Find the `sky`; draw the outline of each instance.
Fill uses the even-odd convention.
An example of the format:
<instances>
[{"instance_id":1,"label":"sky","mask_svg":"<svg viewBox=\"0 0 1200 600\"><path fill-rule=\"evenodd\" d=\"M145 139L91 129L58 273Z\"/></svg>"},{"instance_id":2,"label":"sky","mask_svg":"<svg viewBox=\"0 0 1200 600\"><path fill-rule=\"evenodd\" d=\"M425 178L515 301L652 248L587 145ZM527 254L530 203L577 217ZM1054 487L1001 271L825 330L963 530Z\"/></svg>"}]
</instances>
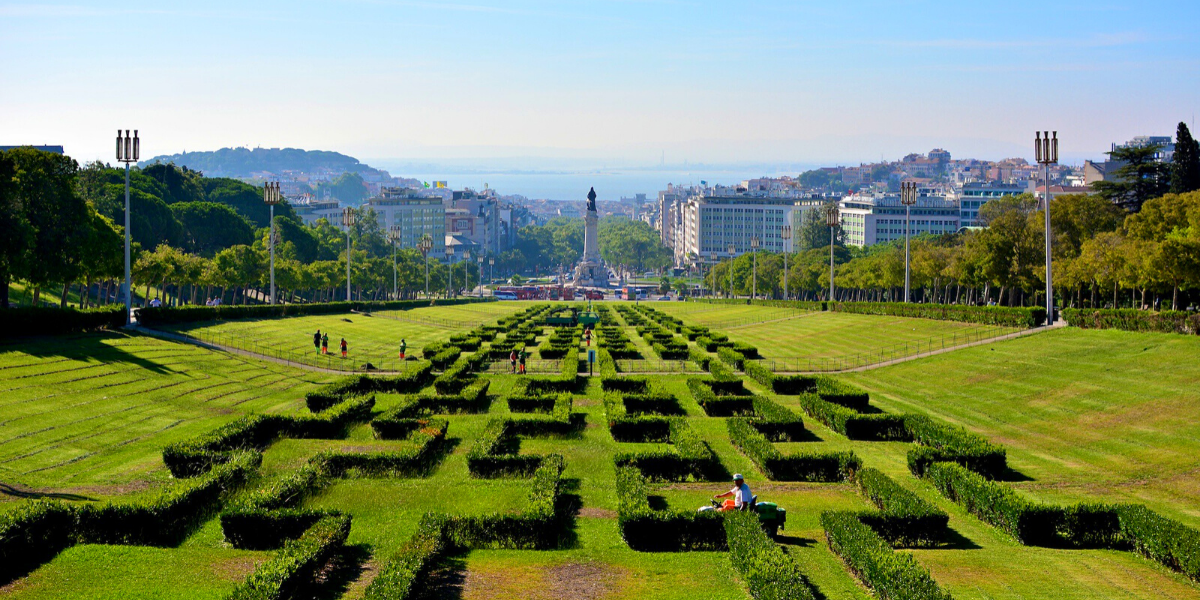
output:
<instances>
[{"instance_id":1,"label":"sky","mask_svg":"<svg viewBox=\"0 0 1200 600\"><path fill-rule=\"evenodd\" d=\"M485 163L519 159L522 165L568 161L626 165L767 163L858 164L943 146L957 157L1032 157L1033 130L1058 130L1064 161L1101 158L1110 145L1141 134L1170 135L1200 109L1200 2L1029 1L983 2L902 0L872 1L693 2L682 0L451 2L392 0L124 2L0 2L0 144L61 144L77 160L110 159L117 128L140 129L144 156L235 146L337 150L357 157Z\"/></svg>"}]
</instances>

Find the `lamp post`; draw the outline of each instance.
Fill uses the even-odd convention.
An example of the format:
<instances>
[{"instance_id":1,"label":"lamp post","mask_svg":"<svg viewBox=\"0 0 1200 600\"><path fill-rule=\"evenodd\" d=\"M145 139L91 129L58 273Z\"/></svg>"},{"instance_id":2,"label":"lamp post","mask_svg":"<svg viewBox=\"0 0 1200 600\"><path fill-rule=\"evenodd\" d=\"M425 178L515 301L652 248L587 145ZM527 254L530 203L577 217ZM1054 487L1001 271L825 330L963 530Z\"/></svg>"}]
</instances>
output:
<instances>
[{"instance_id":1,"label":"lamp post","mask_svg":"<svg viewBox=\"0 0 1200 600\"><path fill-rule=\"evenodd\" d=\"M398 300L398 286L396 245L401 236L400 227L398 226L393 226L388 233L388 239L392 246L393 254L393 300Z\"/></svg>"},{"instance_id":2,"label":"lamp post","mask_svg":"<svg viewBox=\"0 0 1200 600\"><path fill-rule=\"evenodd\" d=\"M125 307L126 325L132 325L131 268L130 202L130 163L138 161L140 154L140 142L137 129L133 131L133 137L129 136L129 130L125 130L124 137L119 129L116 140L116 160L125 163L125 216L124 231L125 235L124 258L124 282L122 291L125 301Z\"/></svg>"},{"instance_id":3,"label":"lamp post","mask_svg":"<svg viewBox=\"0 0 1200 600\"><path fill-rule=\"evenodd\" d=\"M423 257L425 265L425 295L427 299L429 296L429 270L428 255L432 247L432 238L427 234L420 239L417 246Z\"/></svg>"},{"instance_id":4,"label":"lamp post","mask_svg":"<svg viewBox=\"0 0 1200 600\"><path fill-rule=\"evenodd\" d=\"M265 182L263 191L264 197L264 202L269 206L270 212L269 250L270 260L270 290L269 301L273 306L276 302L275 267L275 237L274 214L274 206L282 201L282 196L279 182Z\"/></svg>"},{"instance_id":5,"label":"lamp post","mask_svg":"<svg viewBox=\"0 0 1200 600\"><path fill-rule=\"evenodd\" d=\"M757 299L757 273L756 266L757 250L759 246L759 237L756 235L751 237L752 259L752 293L751 300Z\"/></svg>"},{"instance_id":6,"label":"lamp post","mask_svg":"<svg viewBox=\"0 0 1200 600\"><path fill-rule=\"evenodd\" d=\"M343 208L342 217L343 224L346 229L347 246L346 269L346 278L347 302L351 301L351 233L350 228L355 224L355 214L354 209L350 207Z\"/></svg>"},{"instance_id":7,"label":"lamp post","mask_svg":"<svg viewBox=\"0 0 1200 600\"><path fill-rule=\"evenodd\" d=\"M1054 321L1054 304L1052 278L1052 266L1051 247L1052 243L1050 213L1050 192L1049 169L1050 165L1058 163L1058 147L1057 132L1046 131L1041 134L1035 133L1035 152L1037 162L1043 166L1045 191L1044 196L1045 229L1046 297L1047 326L1052 325Z\"/></svg>"},{"instance_id":8,"label":"lamp post","mask_svg":"<svg viewBox=\"0 0 1200 600\"><path fill-rule=\"evenodd\" d=\"M911 206L917 202L917 182L901 182L901 201L906 209L905 236L905 278L904 303L910 302L910 228Z\"/></svg>"},{"instance_id":9,"label":"lamp post","mask_svg":"<svg viewBox=\"0 0 1200 600\"><path fill-rule=\"evenodd\" d=\"M453 264L454 266L453 258L455 251L453 246L446 246L445 252L449 269L449 273L447 293L447 298L451 298L453 287Z\"/></svg>"},{"instance_id":10,"label":"lamp post","mask_svg":"<svg viewBox=\"0 0 1200 600\"><path fill-rule=\"evenodd\" d=\"M481 254L477 258L479 276L478 277L478 285L479 289L478 293L478 297L482 299L483 293L482 278L482 274L484 258Z\"/></svg>"},{"instance_id":11,"label":"lamp post","mask_svg":"<svg viewBox=\"0 0 1200 600\"><path fill-rule=\"evenodd\" d=\"M834 285L834 243L835 241L834 228L839 225L839 212L836 203L831 203L826 213L827 219L827 223L830 229L830 273L829 277L830 287L829 301L833 303L835 290Z\"/></svg>"},{"instance_id":12,"label":"lamp post","mask_svg":"<svg viewBox=\"0 0 1200 600\"><path fill-rule=\"evenodd\" d=\"M784 260L785 264L784 275L784 299L785 301L789 299L788 288L788 279L789 275L788 268L788 255L790 252L790 248L789 243L792 236L792 230L791 226L784 226L781 232L781 236L784 241Z\"/></svg>"},{"instance_id":13,"label":"lamp post","mask_svg":"<svg viewBox=\"0 0 1200 600\"><path fill-rule=\"evenodd\" d=\"M730 261L729 270L729 297L732 298L733 296L733 268L734 254L737 248L732 244L730 244L727 249L730 256L729 263Z\"/></svg>"},{"instance_id":14,"label":"lamp post","mask_svg":"<svg viewBox=\"0 0 1200 600\"><path fill-rule=\"evenodd\" d=\"M494 269L495 259L493 255L488 258L489 266L489 280L494 282Z\"/></svg>"},{"instance_id":15,"label":"lamp post","mask_svg":"<svg viewBox=\"0 0 1200 600\"><path fill-rule=\"evenodd\" d=\"M463 255L459 262L464 262L463 286L464 284L464 290L469 289L469 274L468 267L471 256L470 250L464 250Z\"/></svg>"}]
</instances>

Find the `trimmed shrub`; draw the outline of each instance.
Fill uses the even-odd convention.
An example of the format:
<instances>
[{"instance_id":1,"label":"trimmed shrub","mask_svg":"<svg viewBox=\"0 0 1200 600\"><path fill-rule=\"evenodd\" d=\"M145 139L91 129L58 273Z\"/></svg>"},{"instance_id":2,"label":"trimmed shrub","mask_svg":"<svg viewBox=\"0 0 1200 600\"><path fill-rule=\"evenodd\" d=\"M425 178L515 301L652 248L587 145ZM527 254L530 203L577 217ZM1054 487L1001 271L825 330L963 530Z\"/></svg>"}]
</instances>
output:
<instances>
[{"instance_id":1,"label":"trimmed shrub","mask_svg":"<svg viewBox=\"0 0 1200 600\"><path fill-rule=\"evenodd\" d=\"M726 514L724 521L730 560L755 599L762 600L808 600L815 599L812 586L800 571L794 560L773 540L765 532L759 522L757 515L739 511Z\"/></svg>"},{"instance_id":2,"label":"trimmed shrub","mask_svg":"<svg viewBox=\"0 0 1200 600\"><path fill-rule=\"evenodd\" d=\"M831 311L863 314L908 317L1025 328L1037 327L1045 322L1046 313L1044 307L1010 307L881 302L836 302L829 305Z\"/></svg>"},{"instance_id":3,"label":"trimmed shrub","mask_svg":"<svg viewBox=\"0 0 1200 600\"><path fill-rule=\"evenodd\" d=\"M753 410L755 418L752 423L757 430L770 440L776 442L798 441L805 435L803 420L791 410L767 398L760 396L753 396Z\"/></svg>"},{"instance_id":4,"label":"trimmed shrub","mask_svg":"<svg viewBox=\"0 0 1200 600\"><path fill-rule=\"evenodd\" d=\"M719 359L736 370L742 370L746 357L741 353L729 347L721 347L716 350Z\"/></svg>"},{"instance_id":5,"label":"trimmed shrub","mask_svg":"<svg viewBox=\"0 0 1200 600\"><path fill-rule=\"evenodd\" d=\"M0 308L0 331L4 331L7 337L15 337L70 334L105 329L115 330L125 326L126 319L124 305L84 310L68 308L34 307Z\"/></svg>"},{"instance_id":6,"label":"trimmed shrub","mask_svg":"<svg viewBox=\"0 0 1200 600\"><path fill-rule=\"evenodd\" d=\"M5 584L27 573L74 543L74 513L71 507L61 502L50 500L32 500L19 503L15 508L0 513L0 585Z\"/></svg>"},{"instance_id":7,"label":"trimmed shrub","mask_svg":"<svg viewBox=\"0 0 1200 600\"><path fill-rule=\"evenodd\" d=\"M689 359L696 363L702 370L709 370L709 365L711 360L711 356L698 346L689 347Z\"/></svg>"},{"instance_id":8,"label":"trimmed shrub","mask_svg":"<svg viewBox=\"0 0 1200 600\"><path fill-rule=\"evenodd\" d=\"M756 347L747 343L741 342L735 342L731 348L734 351L743 355L744 359L754 359L761 358Z\"/></svg>"},{"instance_id":9,"label":"trimmed shrub","mask_svg":"<svg viewBox=\"0 0 1200 600\"><path fill-rule=\"evenodd\" d=\"M311 412L318 413L344 401L348 397L374 392L391 393L416 393L427 383L432 371L432 363L422 362L398 376L379 376L355 375L341 378L306 395L306 404Z\"/></svg>"},{"instance_id":10,"label":"trimmed shrub","mask_svg":"<svg viewBox=\"0 0 1200 600\"><path fill-rule=\"evenodd\" d=\"M339 314L355 311L366 312L393 310L406 310L431 306L429 300L403 300L381 302L369 301L263 305L223 305L214 307L200 306L168 307L148 307L135 310L139 323L145 326L163 324L220 320L261 319L288 316ZM491 298L461 298L435 301L437 305L446 306L470 304L495 301Z\"/></svg>"},{"instance_id":11,"label":"trimmed shrub","mask_svg":"<svg viewBox=\"0 0 1200 600\"><path fill-rule=\"evenodd\" d=\"M461 391L471 380L471 369L469 361L464 358L459 358L452 365L445 369L441 375L434 379L434 389L439 394L455 394Z\"/></svg>"},{"instance_id":12,"label":"trimmed shrub","mask_svg":"<svg viewBox=\"0 0 1200 600\"><path fill-rule=\"evenodd\" d=\"M906 415L904 419L904 428L918 445L908 451L908 464L911 471L920 478L932 463L944 461L955 462L971 470L993 479L1002 475L1007 471L1006 452L1002 447L992 444L982 437L960 428L936 422L922 415Z\"/></svg>"},{"instance_id":13,"label":"trimmed shrub","mask_svg":"<svg viewBox=\"0 0 1200 600\"><path fill-rule=\"evenodd\" d=\"M692 430L686 419L678 418L668 418L669 442L673 445L666 451L619 452L613 459L616 466L633 466L649 479L655 481L720 481L727 478L728 473L704 440Z\"/></svg>"},{"instance_id":14,"label":"trimmed shrub","mask_svg":"<svg viewBox=\"0 0 1200 600\"><path fill-rule=\"evenodd\" d=\"M860 520L859 515L853 512L829 511L822 514L820 519L829 547L866 586L874 590L879 597L895 600L952 600L950 594L941 589L930 575L928 570L921 566L911 554L895 552L887 541Z\"/></svg>"},{"instance_id":15,"label":"trimmed shrub","mask_svg":"<svg viewBox=\"0 0 1200 600\"><path fill-rule=\"evenodd\" d=\"M280 600L290 597L314 579L317 572L342 548L350 531L351 517L347 515L323 517L298 539L287 542L282 549L267 561L261 564L228 596L232 600Z\"/></svg>"},{"instance_id":16,"label":"trimmed shrub","mask_svg":"<svg viewBox=\"0 0 1200 600\"><path fill-rule=\"evenodd\" d=\"M457 346L448 346L431 356L425 353L423 357L430 361L435 369L444 370L458 360L462 353L462 349Z\"/></svg>"},{"instance_id":17,"label":"trimmed shrub","mask_svg":"<svg viewBox=\"0 0 1200 600\"><path fill-rule=\"evenodd\" d=\"M561 476L566 463L560 455L552 454L541 458L541 462L533 473L530 485L531 492L524 511L518 514L502 513L464 517L452 517L447 521L446 535L453 545L466 548L539 549L548 549L557 546L559 525L556 511L561 485Z\"/></svg>"},{"instance_id":18,"label":"trimmed shrub","mask_svg":"<svg viewBox=\"0 0 1200 600\"><path fill-rule=\"evenodd\" d=\"M389 451L364 453L354 452L322 451L308 461L323 477L343 477L355 475L408 477L424 474L434 465L440 456L448 425L447 420L433 419L419 424L410 430L408 437L415 445Z\"/></svg>"},{"instance_id":19,"label":"trimmed shrub","mask_svg":"<svg viewBox=\"0 0 1200 600\"><path fill-rule=\"evenodd\" d=\"M380 569L378 574L364 592L364 600L408 600L414 598L435 564L448 548L445 532L447 517L430 514L426 514L418 524L417 531Z\"/></svg>"},{"instance_id":20,"label":"trimmed shrub","mask_svg":"<svg viewBox=\"0 0 1200 600\"><path fill-rule=\"evenodd\" d=\"M634 466L619 466L616 471L616 489L618 501L618 526L623 539L634 550L647 551L723 550L727 548L723 525L723 513L709 512L658 510L651 508L649 501L649 488L646 478Z\"/></svg>"},{"instance_id":21,"label":"trimmed shrub","mask_svg":"<svg viewBox=\"0 0 1200 600\"><path fill-rule=\"evenodd\" d=\"M612 391L644 394L649 392L649 382L646 378L624 377L605 377L601 379L601 389L606 392Z\"/></svg>"},{"instance_id":22,"label":"trimmed shrub","mask_svg":"<svg viewBox=\"0 0 1200 600\"><path fill-rule=\"evenodd\" d=\"M1063 512L1055 507L1034 504L1020 496L1009 487L988 480L980 475L954 463L939 462L931 465L926 469L926 476L943 495L959 504L982 520L1012 535L1017 541L1027 545L1056 545L1058 538L1057 532L1062 521Z\"/></svg>"},{"instance_id":23,"label":"trimmed shrub","mask_svg":"<svg viewBox=\"0 0 1200 600\"><path fill-rule=\"evenodd\" d=\"M722 417L751 414L753 410L754 396L748 394L744 395L717 394L714 389L728 390L730 386L722 386L723 382L699 378L689 378L687 384L697 402L709 417ZM739 388L741 383L738 379L737 383Z\"/></svg>"},{"instance_id":24,"label":"trimmed shrub","mask_svg":"<svg viewBox=\"0 0 1200 600\"><path fill-rule=\"evenodd\" d=\"M1135 551L1170 568L1181 572L1193 580L1200 582L1200 531L1160 515L1141 505L1122 505L1114 508L1118 516L1121 535L1130 543Z\"/></svg>"},{"instance_id":25,"label":"trimmed shrub","mask_svg":"<svg viewBox=\"0 0 1200 600\"><path fill-rule=\"evenodd\" d=\"M855 482L861 494L882 512L861 514L860 519L871 527L892 546L910 547L934 545L944 538L949 518L947 514L897 483L877 469L867 468L858 471L855 476Z\"/></svg>"},{"instance_id":26,"label":"trimmed shrub","mask_svg":"<svg viewBox=\"0 0 1200 600\"><path fill-rule=\"evenodd\" d=\"M1200 314L1183 311L1148 311L1132 309L1076 309L1069 308L1061 310L1062 315L1071 327L1087 329L1114 329L1139 332L1173 333L1191 335L1200 334Z\"/></svg>"},{"instance_id":27,"label":"trimmed shrub","mask_svg":"<svg viewBox=\"0 0 1200 600\"><path fill-rule=\"evenodd\" d=\"M905 426L905 417L887 414L861 414L851 409L825 400L812 393L798 396L801 406L808 415L824 424L831 429L851 439L860 440L896 440L907 441L912 438Z\"/></svg>"},{"instance_id":28,"label":"trimmed shrub","mask_svg":"<svg viewBox=\"0 0 1200 600\"><path fill-rule=\"evenodd\" d=\"M861 468L861 460L852 452L836 452L832 453L784 455L777 450L772 443L755 428L747 418L729 418L726 422L731 442L750 458L769 479L776 481L794 481L833 482L853 479L855 472Z\"/></svg>"}]
</instances>

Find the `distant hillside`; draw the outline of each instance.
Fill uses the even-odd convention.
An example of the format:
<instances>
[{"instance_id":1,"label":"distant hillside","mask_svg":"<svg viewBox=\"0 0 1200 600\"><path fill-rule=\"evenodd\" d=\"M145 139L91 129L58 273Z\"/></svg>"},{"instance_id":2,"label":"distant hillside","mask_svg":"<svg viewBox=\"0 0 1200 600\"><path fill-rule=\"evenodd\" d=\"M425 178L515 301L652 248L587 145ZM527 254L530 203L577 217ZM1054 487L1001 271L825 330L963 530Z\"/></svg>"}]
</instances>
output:
<instances>
[{"instance_id":1,"label":"distant hillside","mask_svg":"<svg viewBox=\"0 0 1200 600\"><path fill-rule=\"evenodd\" d=\"M178 154L157 156L143 162L142 166L157 163L168 163L198 171L210 177L250 178L252 173L266 171L276 173L289 170L313 173L324 168L336 172L375 173L379 171L349 156L337 152L288 148L224 148L216 151L188 152Z\"/></svg>"}]
</instances>

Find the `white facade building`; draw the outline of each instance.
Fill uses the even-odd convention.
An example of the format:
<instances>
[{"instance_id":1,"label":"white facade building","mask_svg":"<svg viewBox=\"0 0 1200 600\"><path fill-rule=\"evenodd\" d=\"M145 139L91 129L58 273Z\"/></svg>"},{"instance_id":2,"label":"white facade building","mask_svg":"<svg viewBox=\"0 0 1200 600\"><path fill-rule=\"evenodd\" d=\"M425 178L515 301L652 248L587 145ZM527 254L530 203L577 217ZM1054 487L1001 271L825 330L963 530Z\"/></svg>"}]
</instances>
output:
<instances>
[{"instance_id":1,"label":"white facade building","mask_svg":"<svg viewBox=\"0 0 1200 600\"><path fill-rule=\"evenodd\" d=\"M419 241L424 235L429 235L434 243L429 255L432 258L442 259L445 255L446 213L443 201L440 197L431 198L422 196L419 190L404 188L385 188L378 197L368 199L367 204L378 214L381 227L390 232L394 227L399 234L398 248L416 248Z\"/></svg>"},{"instance_id":2,"label":"white facade building","mask_svg":"<svg viewBox=\"0 0 1200 600\"><path fill-rule=\"evenodd\" d=\"M733 257L751 251L753 236L759 237L759 250L770 252L781 252L786 249L781 235L783 226L792 224L796 200L790 199L741 196L712 196L700 195L689 198L682 206L682 231L675 254L690 263L713 263L730 257L729 248L734 247Z\"/></svg>"},{"instance_id":3,"label":"white facade building","mask_svg":"<svg viewBox=\"0 0 1200 600\"><path fill-rule=\"evenodd\" d=\"M841 226L845 232L847 245L862 247L903 239L905 235L905 206L901 203L899 194L846 196L839 204ZM960 208L956 200L942 196L929 195L927 190L919 190L918 201L911 208L911 235L955 233L961 226Z\"/></svg>"}]
</instances>

